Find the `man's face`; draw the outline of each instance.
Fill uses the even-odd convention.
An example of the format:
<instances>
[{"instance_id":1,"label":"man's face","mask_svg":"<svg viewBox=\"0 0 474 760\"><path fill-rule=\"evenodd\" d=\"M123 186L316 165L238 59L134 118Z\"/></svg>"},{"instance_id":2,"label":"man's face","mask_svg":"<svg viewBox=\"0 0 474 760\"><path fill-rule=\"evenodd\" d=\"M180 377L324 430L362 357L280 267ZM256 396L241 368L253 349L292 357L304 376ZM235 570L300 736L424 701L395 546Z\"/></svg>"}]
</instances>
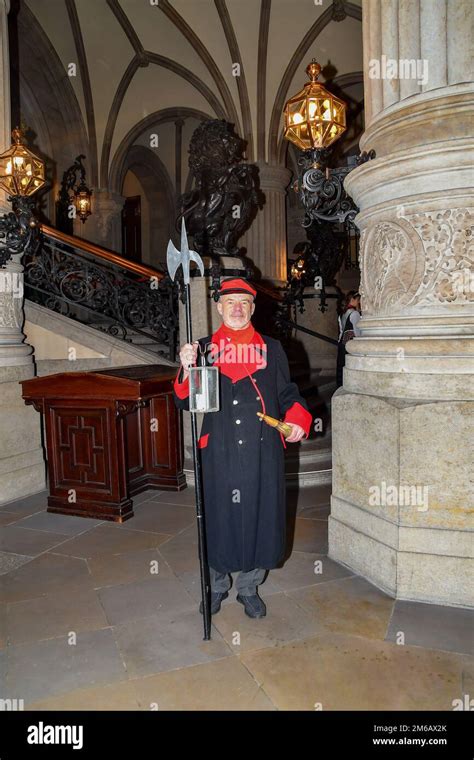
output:
<instances>
[{"instance_id":1,"label":"man's face","mask_svg":"<svg viewBox=\"0 0 474 760\"><path fill-rule=\"evenodd\" d=\"M255 305L251 295L243 293L237 293L233 294L228 294L221 296L217 304L217 309L222 318L225 325L232 329L244 329L249 323L255 309Z\"/></svg>"}]
</instances>

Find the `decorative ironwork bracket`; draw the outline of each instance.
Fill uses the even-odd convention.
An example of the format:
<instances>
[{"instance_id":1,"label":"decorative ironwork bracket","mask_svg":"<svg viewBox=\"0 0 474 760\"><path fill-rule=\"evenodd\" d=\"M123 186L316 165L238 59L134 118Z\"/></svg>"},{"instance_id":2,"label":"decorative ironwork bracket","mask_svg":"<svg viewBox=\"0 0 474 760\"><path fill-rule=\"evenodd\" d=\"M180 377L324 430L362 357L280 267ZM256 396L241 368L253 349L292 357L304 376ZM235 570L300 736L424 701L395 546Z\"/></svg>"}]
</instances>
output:
<instances>
[{"instance_id":1,"label":"decorative ironwork bracket","mask_svg":"<svg viewBox=\"0 0 474 760\"><path fill-rule=\"evenodd\" d=\"M17 196L9 196L8 201L12 203L12 211L0 216L0 267L4 266L15 255L22 255L26 252L34 252L39 242L39 230L34 212L35 199L31 197Z\"/></svg>"},{"instance_id":2,"label":"decorative ironwork bracket","mask_svg":"<svg viewBox=\"0 0 474 760\"><path fill-rule=\"evenodd\" d=\"M329 169L328 164L331 151L326 149L313 149L304 152L299 158L298 163L302 168L302 175L293 186L300 196L305 212L303 227L307 228L315 221L342 223L353 220L358 212L358 208L344 189L344 178L356 167L352 166ZM359 166L375 157L375 150L363 153L356 158L355 166Z\"/></svg>"},{"instance_id":3,"label":"decorative ironwork bracket","mask_svg":"<svg viewBox=\"0 0 474 760\"><path fill-rule=\"evenodd\" d=\"M375 157L375 151L364 152L356 157L352 165L330 169L329 164L331 149L309 149L301 153L298 163L301 168L299 179L294 183L293 188L299 195L305 212L302 224L309 239L305 244L299 259L301 263L296 276L289 276L282 307L282 315L285 308L299 308L300 313L304 312L304 288L313 286L317 277L321 279L321 286L310 296L320 299L320 310L324 313L327 309L327 299L340 296L326 293L325 282L334 283L334 277L342 263L349 241L349 236L354 228L354 221L359 209L344 188L344 180L352 170Z\"/></svg>"}]
</instances>

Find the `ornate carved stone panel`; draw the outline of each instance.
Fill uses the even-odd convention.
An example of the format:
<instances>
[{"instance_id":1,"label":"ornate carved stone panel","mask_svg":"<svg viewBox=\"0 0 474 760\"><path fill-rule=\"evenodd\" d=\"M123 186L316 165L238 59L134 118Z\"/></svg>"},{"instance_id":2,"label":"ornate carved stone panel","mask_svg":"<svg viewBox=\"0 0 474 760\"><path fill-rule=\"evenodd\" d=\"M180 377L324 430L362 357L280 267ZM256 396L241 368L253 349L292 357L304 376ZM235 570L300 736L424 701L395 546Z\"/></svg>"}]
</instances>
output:
<instances>
[{"instance_id":1,"label":"ornate carved stone panel","mask_svg":"<svg viewBox=\"0 0 474 760\"><path fill-rule=\"evenodd\" d=\"M423 247L420 239L412 227L404 220L378 222L367 229L362 237L361 256L363 303L363 314L385 314L397 311L411 302L420 285L423 276L424 258Z\"/></svg>"},{"instance_id":2,"label":"ornate carved stone panel","mask_svg":"<svg viewBox=\"0 0 474 760\"><path fill-rule=\"evenodd\" d=\"M378 222L364 230L361 236L361 284L363 313L369 315L380 315L401 312L405 306L417 306L438 305L448 303L466 303L474 301L474 216L472 211L466 208L453 208L408 214L401 219Z\"/></svg>"},{"instance_id":3,"label":"ornate carved stone panel","mask_svg":"<svg viewBox=\"0 0 474 760\"><path fill-rule=\"evenodd\" d=\"M8 292L0 292L0 327L14 328L20 330L23 320L22 299L15 296L15 293L6 291Z\"/></svg>"},{"instance_id":4,"label":"ornate carved stone panel","mask_svg":"<svg viewBox=\"0 0 474 760\"><path fill-rule=\"evenodd\" d=\"M459 303L474 302L474 212L467 208L452 208L442 211L434 211L410 215L408 218L422 241L425 258L425 265L423 278L415 297L417 304Z\"/></svg>"}]
</instances>

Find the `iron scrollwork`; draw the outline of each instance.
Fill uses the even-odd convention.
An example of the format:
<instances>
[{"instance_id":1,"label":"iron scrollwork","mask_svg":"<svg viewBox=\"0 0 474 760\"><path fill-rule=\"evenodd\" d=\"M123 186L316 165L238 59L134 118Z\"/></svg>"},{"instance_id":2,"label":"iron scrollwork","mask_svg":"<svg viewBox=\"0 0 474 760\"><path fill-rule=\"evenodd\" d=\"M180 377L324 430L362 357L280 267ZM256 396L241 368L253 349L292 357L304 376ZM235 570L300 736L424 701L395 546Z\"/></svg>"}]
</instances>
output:
<instances>
[{"instance_id":1,"label":"iron scrollwork","mask_svg":"<svg viewBox=\"0 0 474 760\"><path fill-rule=\"evenodd\" d=\"M341 167L329 170L327 164L331 152L323 149L306 151L299 157L298 162L302 169L302 176L295 186L305 210L305 216L302 227L308 228L314 221L343 223L347 220L352 221L359 210L352 199L345 191L343 184L345 178L353 167Z\"/></svg>"},{"instance_id":2,"label":"iron scrollwork","mask_svg":"<svg viewBox=\"0 0 474 760\"><path fill-rule=\"evenodd\" d=\"M308 240L299 244L294 251L299 263L296 273L289 275L281 310L292 307L304 313L304 299L308 297L316 297L320 299L320 309L323 313L327 308L326 302L329 297L340 297L335 282L336 275L344 261L347 269L357 267L359 239L359 233L354 221L359 209L344 189L344 178L356 167L376 157L374 151L365 152L352 159L352 163L347 166L329 169L328 165L332 150L324 149L305 150L299 157L298 163L301 168L299 179L293 185L294 190L298 193L304 209L304 217L302 225L306 232ZM306 288L315 286L318 277L320 284L311 295L304 292ZM336 294L328 294L325 288L329 285L336 287Z\"/></svg>"},{"instance_id":3,"label":"iron scrollwork","mask_svg":"<svg viewBox=\"0 0 474 760\"><path fill-rule=\"evenodd\" d=\"M0 217L0 266L4 266L9 261L13 255L21 255L27 251L34 251L37 247L39 240L39 232L34 213L35 200L31 197L16 196L7 198L12 204L12 210Z\"/></svg>"},{"instance_id":4,"label":"iron scrollwork","mask_svg":"<svg viewBox=\"0 0 474 760\"><path fill-rule=\"evenodd\" d=\"M41 248L28 256L25 262L25 287L27 297L34 302L126 341L131 342L135 334L148 337L151 342L160 343L164 347L157 353L174 360L175 356L178 326L177 297L170 278L165 274L161 279L142 277L109 262L100 262L79 249L55 241L43 234Z\"/></svg>"}]
</instances>

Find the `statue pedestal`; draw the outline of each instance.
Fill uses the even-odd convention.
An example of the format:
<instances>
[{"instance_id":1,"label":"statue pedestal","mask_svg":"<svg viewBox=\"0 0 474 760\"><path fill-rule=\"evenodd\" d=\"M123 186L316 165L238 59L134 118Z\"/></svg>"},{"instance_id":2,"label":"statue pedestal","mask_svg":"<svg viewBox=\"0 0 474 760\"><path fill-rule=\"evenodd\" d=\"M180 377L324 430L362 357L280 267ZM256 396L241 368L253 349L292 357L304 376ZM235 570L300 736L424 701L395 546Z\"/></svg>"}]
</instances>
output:
<instances>
[{"instance_id":1,"label":"statue pedestal","mask_svg":"<svg viewBox=\"0 0 474 760\"><path fill-rule=\"evenodd\" d=\"M472 402L461 401L406 400L347 392L339 388L332 400L333 457L333 486L329 524L330 557L360 574L397 599L463 606L472 604L472 551L472 533L468 530L470 510L466 494L472 466L470 455L473 428L469 418Z\"/></svg>"},{"instance_id":2,"label":"statue pedestal","mask_svg":"<svg viewBox=\"0 0 474 760\"><path fill-rule=\"evenodd\" d=\"M20 262L22 255L16 255L0 269L0 473L0 503L4 503L45 489L45 470L41 440L41 429L40 422L32 410L25 407L22 400L20 382L34 376L33 347L24 343L25 336L21 330L24 321L23 302L23 266Z\"/></svg>"}]
</instances>

